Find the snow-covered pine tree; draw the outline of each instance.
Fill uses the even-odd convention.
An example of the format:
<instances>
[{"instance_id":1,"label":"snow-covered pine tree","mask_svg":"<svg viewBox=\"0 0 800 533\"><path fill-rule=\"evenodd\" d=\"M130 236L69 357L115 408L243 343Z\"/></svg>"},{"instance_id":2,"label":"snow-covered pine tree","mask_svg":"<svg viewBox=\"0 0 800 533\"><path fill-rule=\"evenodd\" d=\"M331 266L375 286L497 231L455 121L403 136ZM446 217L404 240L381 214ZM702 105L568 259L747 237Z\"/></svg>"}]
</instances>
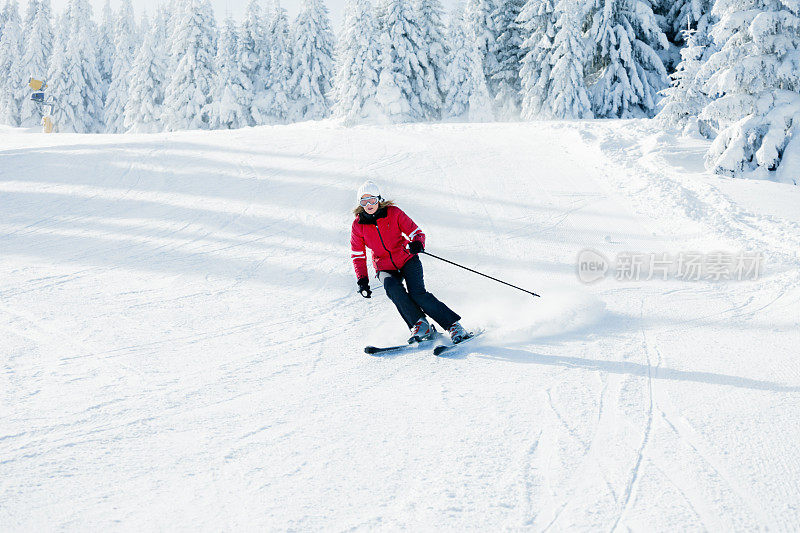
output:
<instances>
[{"instance_id":1,"label":"snow-covered pine tree","mask_svg":"<svg viewBox=\"0 0 800 533\"><path fill-rule=\"evenodd\" d=\"M412 8L416 11L421 41L418 45L417 57L422 68L421 72L415 79L415 90L419 95L425 118L431 120L439 120L442 114L444 79L446 52L444 34L444 25L442 21L442 9L440 0L416 0Z\"/></svg>"},{"instance_id":2,"label":"snow-covered pine tree","mask_svg":"<svg viewBox=\"0 0 800 533\"><path fill-rule=\"evenodd\" d=\"M676 0L649 0L648 3L656 18L660 28L667 34L667 28L671 21L667 20L666 14L669 12ZM679 2L684 0L677 0Z\"/></svg>"},{"instance_id":3,"label":"snow-covered pine tree","mask_svg":"<svg viewBox=\"0 0 800 533\"><path fill-rule=\"evenodd\" d=\"M209 0L187 0L177 16L181 17L175 23L172 38L172 56L177 59L175 69L170 78L165 91L164 104L164 122L167 130L192 129L208 129L211 124L212 110L211 106L214 81L213 71L216 52L216 26L211 5Z\"/></svg>"},{"instance_id":4,"label":"snow-covered pine tree","mask_svg":"<svg viewBox=\"0 0 800 533\"><path fill-rule=\"evenodd\" d=\"M596 44L589 74L597 81L590 87L594 114L598 117L621 118L649 116L655 111L658 100L658 93L668 85L667 72L655 48L668 48L668 42L657 21L647 0L596 0L591 8L592 25L589 31L589 38Z\"/></svg>"},{"instance_id":5,"label":"snow-covered pine tree","mask_svg":"<svg viewBox=\"0 0 800 533\"><path fill-rule=\"evenodd\" d=\"M228 16L224 22L220 33L215 61L215 86L213 108L213 128L235 129L247 126L249 122L249 106L252 100L252 86L250 80L242 70L238 60L237 26L234 20Z\"/></svg>"},{"instance_id":6,"label":"snow-covered pine tree","mask_svg":"<svg viewBox=\"0 0 800 533\"><path fill-rule=\"evenodd\" d=\"M330 111L330 104L328 97L332 82L333 72L334 36L330 26L327 8L321 0L303 0L302 7L291 29L291 77L289 81L290 92L294 98L291 103L290 120L294 121L305 120L317 120L327 117Z\"/></svg>"},{"instance_id":7,"label":"snow-covered pine tree","mask_svg":"<svg viewBox=\"0 0 800 533\"><path fill-rule=\"evenodd\" d=\"M581 35L582 7L580 0L560 0L555 8L557 13L556 30L552 51L548 59L551 66L548 101L550 117L558 119L577 119L592 118L591 106L584 76L584 66L586 59L585 43Z\"/></svg>"},{"instance_id":8,"label":"snow-covered pine tree","mask_svg":"<svg viewBox=\"0 0 800 533\"><path fill-rule=\"evenodd\" d=\"M19 7L18 3L13 2L10 0L6 0L5 4L4 4L2 9L0 9L0 38L2 38L3 28L8 20L10 20L11 16L11 11L16 8L17 16L19 18Z\"/></svg>"},{"instance_id":9,"label":"snow-covered pine tree","mask_svg":"<svg viewBox=\"0 0 800 533\"><path fill-rule=\"evenodd\" d=\"M66 48L69 35L69 18L66 11L56 16L53 27L53 47L48 69L47 81L49 86L48 91L50 97L59 104L52 108L51 116L53 120L56 131L71 131L69 126L61 127L62 124L71 124L74 120L75 109L71 105L60 104L62 100L66 102L68 96L66 90L68 83Z\"/></svg>"},{"instance_id":10,"label":"snow-covered pine tree","mask_svg":"<svg viewBox=\"0 0 800 533\"><path fill-rule=\"evenodd\" d=\"M404 122L425 119L425 112L417 89L420 85L416 78L423 76L423 67L420 63L418 55L420 45L423 41L413 4L408 0L384 0L379 7L381 17L379 21L381 32L387 39L382 39L381 82L385 89L379 89L383 114L392 122ZM401 102L393 100L397 94L394 88L399 89Z\"/></svg>"},{"instance_id":11,"label":"snow-covered pine tree","mask_svg":"<svg viewBox=\"0 0 800 533\"><path fill-rule=\"evenodd\" d=\"M105 102L106 97L111 81L115 50L115 44L114 29L115 23L114 14L111 7L110 0L106 0L102 10L101 21L98 28L98 70L101 76L103 83L103 101Z\"/></svg>"},{"instance_id":12,"label":"snow-covered pine tree","mask_svg":"<svg viewBox=\"0 0 800 533\"><path fill-rule=\"evenodd\" d=\"M268 71L266 77L266 88L259 106L263 114L263 123L284 123L288 118L293 95L290 88L292 69L292 54L290 34L287 11L276 0L267 14L267 22L266 37L269 44L268 55Z\"/></svg>"},{"instance_id":13,"label":"snow-covered pine tree","mask_svg":"<svg viewBox=\"0 0 800 533\"><path fill-rule=\"evenodd\" d=\"M154 23L149 31L145 36L137 54L130 72L129 95L124 110L124 126L126 131L138 133L153 133L163 130L162 122L164 91L166 83L166 54L164 48L156 43L162 42L159 33L164 29L158 23Z\"/></svg>"},{"instance_id":14,"label":"snow-covered pine tree","mask_svg":"<svg viewBox=\"0 0 800 533\"><path fill-rule=\"evenodd\" d=\"M698 130L697 118L704 108L711 100L703 90L698 73L703 63L706 47L697 43L697 31L693 29L688 29L683 32L682 40L687 44L680 50L681 60L676 71L670 75L672 80L670 88L663 89L662 93L665 97L661 102L662 109L656 117L665 127L677 127L685 129L686 134Z\"/></svg>"},{"instance_id":15,"label":"snow-covered pine tree","mask_svg":"<svg viewBox=\"0 0 800 533\"><path fill-rule=\"evenodd\" d=\"M667 20L669 28L668 36L672 41L680 43L686 43L688 36L684 31L691 28L699 34L695 39L696 42L703 43L710 29L709 22L711 11L715 0L672 0L669 9L667 16Z\"/></svg>"},{"instance_id":16,"label":"snow-covered pine tree","mask_svg":"<svg viewBox=\"0 0 800 533\"><path fill-rule=\"evenodd\" d=\"M18 113L17 117L19 125L22 125L22 109L26 102L30 97L30 89L28 85L29 76L26 75L29 68L25 61L25 55L26 35L32 28L38 6L38 0L30 0L27 7L24 18L20 23L20 29L19 52L16 62L12 67L12 71L18 74L18 79L11 82L11 88L14 100L18 103L17 109ZM46 73L40 72L38 80Z\"/></svg>"},{"instance_id":17,"label":"snow-covered pine tree","mask_svg":"<svg viewBox=\"0 0 800 533\"><path fill-rule=\"evenodd\" d=\"M139 23L137 27L136 35L140 38L137 45L142 44L147 35L151 32L151 26L149 17L146 11L144 11L140 19Z\"/></svg>"},{"instance_id":18,"label":"snow-covered pine tree","mask_svg":"<svg viewBox=\"0 0 800 533\"><path fill-rule=\"evenodd\" d=\"M157 49L161 51L162 58L165 62L165 72L170 72L169 67L171 43L170 24L170 14L167 10L167 5L161 4L156 10L151 25L151 30L153 38L153 46Z\"/></svg>"},{"instance_id":19,"label":"snow-covered pine tree","mask_svg":"<svg viewBox=\"0 0 800 533\"><path fill-rule=\"evenodd\" d=\"M24 33L28 29L32 27L38 8L38 0L29 0L25 12L25 16L21 23L22 32Z\"/></svg>"},{"instance_id":20,"label":"snow-covered pine tree","mask_svg":"<svg viewBox=\"0 0 800 533\"><path fill-rule=\"evenodd\" d=\"M102 115L102 82L97 66L96 36L97 30L92 20L92 9L87 0L70 0L67 8L55 26L55 38L52 59L48 75L49 91L56 104L53 110L53 117L57 131L84 133L97 131Z\"/></svg>"},{"instance_id":21,"label":"snow-covered pine tree","mask_svg":"<svg viewBox=\"0 0 800 533\"><path fill-rule=\"evenodd\" d=\"M105 130L110 133L119 133L125 130L125 118L124 111L129 91L129 74L136 55L136 29L131 0L122 0L119 11L116 15L114 30L114 48L115 52L113 58L111 78L104 106L104 116Z\"/></svg>"},{"instance_id":22,"label":"snow-covered pine tree","mask_svg":"<svg viewBox=\"0 0 800 533\"><path fill-rule=\"evenodd\" d=\"M180 49L175 44L175 40L177 36L178 27L185 18L192 5L191 0L167 0L165 15L166 24L165 29L166 40L165 44L168 50L167 57L167 72L170 73L167 80L171 79L171 73L175 73L180 57Z\"/></svg>"},{"instance_id":23,"label":"snow-covered pine tree","mask_svg":"<svg viewBox=\"0 0 800 533\"><path fill-rule=\"evenodd\" d=\"M269 60L269 50L265 43L265 28L266 24L263 17L259 0L250 0L246 7L243 20L240 27L238 39L238 60L243 73L247 76L253 91L249 96L250 101L247 107L248 115L248 124L253 125L259 125L265 123L265 111L258 108L258 103L262 101L266 87L266 83Z\"/></svg>"},{"instance_id":24,"label":"snow-covered pine tree","mask_svg":"<svg viewBox=\"0 0 800 533\"><path fill-rule=\"evenodd\" d=\"M524 54L520 69L522 110L521 117L527 120L535 119L543 115L550 116L548 99L551 80L550 73L552 67L550 57L553 49L556 30L556 16L554 0L527 0L517 20L525 33L522 49Z\"/></svg>"},{"instance_id":25,"label":"snow-covered pine tree","mask_svg":"<svg viewBox=\"0 0 800 533\"><path fill-rule=\"evenodd\" d=\"M497 49L496 43L501 32L496 26L493 16L495 2L504 0L466 0L465 17L467 28L467 37L472 40L477 48L483 66L487 84L490 94L494 95L496 82L492 78L499 70L499 63L496 55Z\"/></svg>"},{"instance_id":26,"label":"snow-covered pine tree","mask_svg":"<svg viewBox=\"0 0 800 533\"><path fill-rule=\"evenodd\" d=\"M472 60L466 33L466 25L464 19L464 10L462 6L457 6L451 13L448 26L448 47L447 66L445 76L445 97L443 110L445 117L457 119L465 118L469 107L469 101L472 90L471 76Z\"/></svg>"},{"instance_id":27,"label":"snow-covered pine tree","mask_svg":"<svg viewBox=\"0 0 800 533\"><path fill-rule=\"evenodd\" d=\"M797 67L800 57L800 4L789 0L716 0L713 12L719 19L712 31L712 37L720 47L701 68L701 76L711 73L704 87L709 94L719 98L706 105L700 118L715 121L722 128L706 156L706 167L717 173L735 176L774 177L782 181L798 183L800 172L800 71Z\"/></svg>"},{"instance_id":28,"label":"snow-covered pine tree","mask_svg":"<svg viewBox=\"0 0 800 533\"><path fill-rule=\"evenodd\" d=\"M88 0L70 0L68 9L69 33L66 50L68 81L66 102L60 102L59 105L73 105L75 109L75 123L63 125L62 131L71 131L67 128L79 133L88 133L98 131L102 123L103 102L102 97L103 84L97 66L97 28L92 16L92 8Z\"/></svg>"},{"instance_id":29,"label":"snow-covered pine tree","mask_svg":"<svg viewBox=\"0 0 800 533\"><path fill-rule=\"evenodd\" d=\"M491 82L495 89L495 107L500 117L506 120L520 118L521 98L520 69L523 56L522 46L524 39L522 26L516 21L525 3L525 0L497 0L492 15L493 24L499 34L495 43L495 50L494 55L497 60L497 70L491 75Z\"/></svg>"},{"instance_id":30,"label":"snow-covered pine tree","mask_svg":"<svg viewBox=\"0 0 800 533\"><path fill-rule=\"evenodd\" d=\"M31 6L35 5L36 9L33 18L24 35L22 62L23 67L22 78L26 81L31 77L42 80L47 80L48 66L52 52L53 44L53 31L52 26L50 0L38 0L35 2L31 2ZM35 126L41 123L42 115L41 108L26 95L22 101L20 116L21 125L27 127Z\"/></svg>"},{"instance_id":31,"label":"snow-covered pine tree","mask_svg":"<svg viewBox=\"0 0 800 533\"><path fill-rule=\"evenodd\" d=\"M459 6L452 12L448 31L450 46L446 79L445 115L451 119L481 122L493 120L492 100L487 83L482 54L471 31L471 27L463 9Z\"/></svg>"},{"instance_id":32,"label":"snow-covered pine tree","mask_svg":"<svg viewBox=\"0 0 800 533\"><path fill-rule=\"evenodd\" d=\"M470 57L471 61L470 74L472 88L469 100L468 118L469 122L488 122L494 120L493 111L493 101L488 86L486 78L486 70L484 64L485 57L477 46L470 46Z\"/></svg>"},{"instance_id":33,"label":"snow-covered pine tree","mask_svg":"<svg viewBox=\"0 0 800 533\"><path fill-rule=\"evenodd\" d=\"M337 42L334 86L332 94L334 102L333 115L344 120L347 125L376 117L378 110L378 104L376 99L380 70L380 39L372 5L369 0L349 0L345 5L343 26Z\"/></svg>"},{"instance_id":34,"label":"snow-covered pine tree","mask_svg":"<svg viewBox=\"0 0 800 533\"><path fill-rule=\"evenodd\" d=\"M646 1L653 13L657 25L667 38L668 44L667 48L656 47L654 49L661 59L663 64L669 73L672 71L679 61L679 49L674 40L675 35L672 30L672 21L670 17L670 12L676 0L647 0ZM677 0L679 2L684 0Z\"/></svg>"},{"instance_id":35,"label":"snow-covered pine tree","mask_svg":"<svg viewBox=\"0 0 800 533\"><path fill-rule=\"evenodd\" d=\"M413 114L408 97L410 89L410 83L406 77L399 75L395 61L394 50L388 33L380 33L380 70L379 81L376 94L376 101L379 106L379 118L388 123L399 123L408 121ZM421 115L421 110L418 106L416 113Z\"/></svg>"},{"instance_id":36,"label":"snow-covered pine tree","mask_svg":"<svg viewBox=\"0 0 800 533\"><path fill-rule=\"evenodd\" d=\"M21 80L24 74L18 71L22 52L22 31L17 0L7 1L4 10L4 23L2 36L0 36L0 123L15 126L19 126L21 101L19 97L20 91L19 87L27 83L28 79Z\"/></svg>"},{"instance_id":37,"label":"snow-covered pine tree","mask_svg":"<svg viewBox=\"0 0 800 533\"><path fill-rule=\"evenodd\" d=\"M25 38L26 33L33 27L33 23L38 7L38 0L28 0L24 18L21 19L20 25L21 39L22 43L21 46L22 54L24 54ZM0 40L2 37L2 30L0 30ZM0 21L0 26L3 24Z\"/></svg>"}]
</instances>

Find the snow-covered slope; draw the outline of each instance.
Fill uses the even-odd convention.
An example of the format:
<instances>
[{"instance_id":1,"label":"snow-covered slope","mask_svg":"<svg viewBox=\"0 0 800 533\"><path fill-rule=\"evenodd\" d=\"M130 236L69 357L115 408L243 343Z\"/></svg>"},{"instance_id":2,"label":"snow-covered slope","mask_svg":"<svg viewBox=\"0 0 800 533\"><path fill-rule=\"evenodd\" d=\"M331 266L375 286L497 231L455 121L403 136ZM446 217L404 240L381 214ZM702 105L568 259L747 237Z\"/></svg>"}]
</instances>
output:
<instances>
[{"instance_id":1,"label":"snow-covered slope","mask_svg":"<svg viewBox=\"0 0 800 533\"><path fill-rule=\"evenodd\" d=\"M702 173L703 142L670 137L642 121L411 126L346 129L327 123L213 132L113 136L43 135L0 129L0 530L69 529L523 529L792 530L800 520L800 358L800 189L776 183L728 180ZM465 327L487 327L487 334L442 358L421 352L377 358L363 354L363 345L401 343L408 333L380 287L369 301L357 296L349 255L349 228L356 187L370 176L428 233L428 250L540 293L539 300L427 257L423 258L428 288L464 317ZM617 253L762 252L765 270L758 281L606 280L586 286L576 276L576 256L589 247L612 259Z\"/></svg>"}]
</instances>

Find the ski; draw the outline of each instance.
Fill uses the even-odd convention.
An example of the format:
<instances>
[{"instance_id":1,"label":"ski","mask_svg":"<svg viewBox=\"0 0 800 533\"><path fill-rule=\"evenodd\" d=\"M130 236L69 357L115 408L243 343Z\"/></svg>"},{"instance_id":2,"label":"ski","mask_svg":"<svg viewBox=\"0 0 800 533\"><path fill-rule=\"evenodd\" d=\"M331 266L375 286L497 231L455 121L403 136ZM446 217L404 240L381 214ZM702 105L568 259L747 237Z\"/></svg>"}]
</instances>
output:
<instances>
[{"instance_id":1,"label":"ski","mask_svg":"<svg viewBox=\"0 0 800 533\"><path fill-rule=\"evenodd\" d=\"M446 352L459 347L464 343L482 334L484 330L479 330L475 332L470 332L468 336L463 339L463 340L456 344L447 344L436 346L433 351L434 355L438 356Z\"/></svg>"},{"instance_id":2,"label":"ski","mask_svg":"<svg viewBox=\"0 0 800 533\"><path fill-rule=\"evenodd\" d=\"M437 339L441 334L437 332L429 338L407 344L385 347L367 346L364 348L364 352L371 355L381 354L381 355L392 352L412 351L426 347L425 345Z\"/></svg>"},{"instance_id":3,"label":"ski","mask_svg":"<svg viewBox=\"0 0 800 533\"><path fill-rule=\"evenodd\" d=\"M364 348L364 352L371 355L377 354L381 354L389 352L407 350L411 348L415 348L418 346L415 344L406 344L402 345L383 347L378 347L369 345Z\"/></svg>"}]
</instances>

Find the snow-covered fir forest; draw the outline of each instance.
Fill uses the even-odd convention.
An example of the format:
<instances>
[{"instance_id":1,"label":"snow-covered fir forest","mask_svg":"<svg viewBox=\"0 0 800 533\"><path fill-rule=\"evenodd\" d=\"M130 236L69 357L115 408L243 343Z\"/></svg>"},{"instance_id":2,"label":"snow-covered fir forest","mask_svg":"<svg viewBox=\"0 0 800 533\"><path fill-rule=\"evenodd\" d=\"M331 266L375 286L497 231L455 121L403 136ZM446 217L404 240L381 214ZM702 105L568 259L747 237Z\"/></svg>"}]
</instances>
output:
<instances>
[{"instance_id":1,"label":"snow-covered fir forest","mask_svg":"<svg viewBox=\"0 0 800 533\"><path fill-rule=\"evenodd\" d=\"M152 132L188 129L220 129L336 118L348 124L429 121L471 121L655 117L666 126L713 139L705 165L718 174L794 181L800 164L800 54L800 4L793 0L467 0L446 17L438 0L348 0L342 27L336 36L323 0L306 0L294 21L278 3L251 0L242 19L217 21L208 0L173 0L137 21L130 0L123 0L115 12L107 1L97 23L88 0L71 0L63 13L54 13L48 0L30 0L26 7L7 0L0 16L0 122L13 126L34 127L42 121L42 108L30 100L29 77L44 79L55 105L51 116L59 132Z\"/></svg>"}]
</instances>

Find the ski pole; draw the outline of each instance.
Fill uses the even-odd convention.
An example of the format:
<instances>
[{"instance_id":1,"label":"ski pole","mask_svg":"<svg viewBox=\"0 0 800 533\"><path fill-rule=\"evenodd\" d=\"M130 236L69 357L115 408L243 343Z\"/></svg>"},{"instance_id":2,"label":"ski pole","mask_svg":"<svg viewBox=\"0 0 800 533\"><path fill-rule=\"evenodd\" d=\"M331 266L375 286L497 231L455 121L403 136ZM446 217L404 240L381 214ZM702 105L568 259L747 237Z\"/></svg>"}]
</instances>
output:
<instances>
[{"instance_id":1,"label":"ski pole","mask_svg":"<svg viewBox=\"0 0 800 533\"><path fill-rule=\"evenodd\" d=\"M526 293L530 294L536 297L540 297L541 296L535 293L511 284L502 280L493 277L464 266L454 262L435 255L430 253L423 250L420 253L424 254L461 268L480 275L514 288Z\"/></svg>"}]
</instances>

